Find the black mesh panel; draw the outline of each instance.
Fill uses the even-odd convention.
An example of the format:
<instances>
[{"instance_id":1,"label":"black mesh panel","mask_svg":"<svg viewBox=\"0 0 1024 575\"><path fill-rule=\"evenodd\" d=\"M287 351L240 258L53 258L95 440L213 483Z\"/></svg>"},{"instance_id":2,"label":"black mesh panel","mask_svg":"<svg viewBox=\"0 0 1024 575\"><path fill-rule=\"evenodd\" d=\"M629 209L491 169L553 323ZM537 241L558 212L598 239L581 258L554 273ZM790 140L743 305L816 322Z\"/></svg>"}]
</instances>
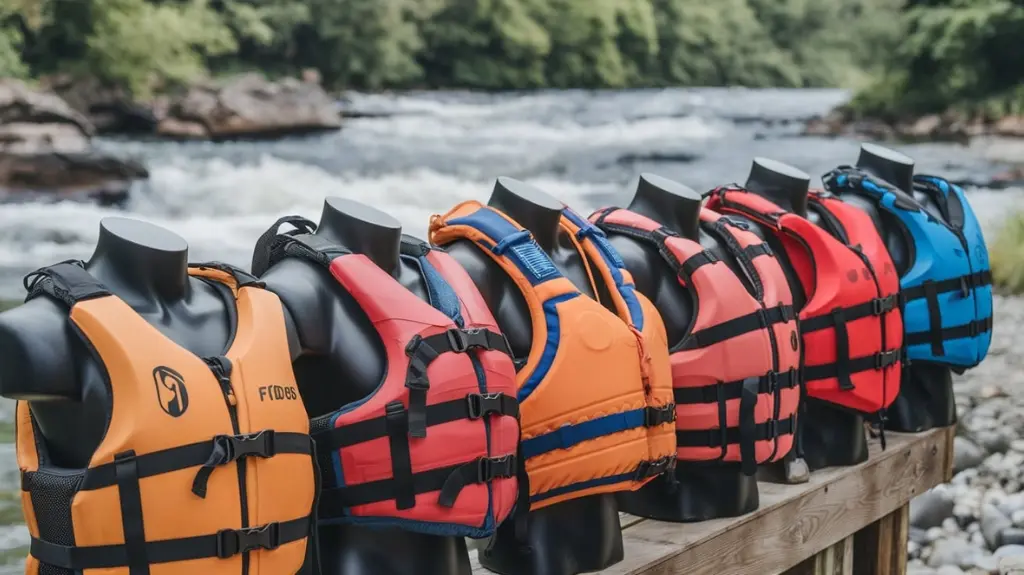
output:
<instances>
[{"instance_id":1,"label":"black mesh panel","mask_svg":"<svg viewBox=\"0 0 1024 575\"><path fill-rule=\"evenodd\" d=\"M61 474L49 473L45 470L25 473L24 488L29 491L38 526L40 538L51 543L70 546L75 544L71 508L72 501L82 482L85 473ZM38 575L73 575L73 571L41 563Z\"/></svg>"}]
</instances>

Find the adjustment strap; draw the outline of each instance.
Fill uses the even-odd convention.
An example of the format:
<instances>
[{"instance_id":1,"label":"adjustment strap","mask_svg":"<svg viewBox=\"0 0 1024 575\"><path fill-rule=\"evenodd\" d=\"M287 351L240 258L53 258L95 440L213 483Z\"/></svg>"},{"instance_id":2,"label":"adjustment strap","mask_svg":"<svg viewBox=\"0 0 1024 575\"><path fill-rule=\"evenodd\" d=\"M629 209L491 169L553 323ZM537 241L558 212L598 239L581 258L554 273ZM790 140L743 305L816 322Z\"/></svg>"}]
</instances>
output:
<instances>
[{"instance_id":1,"label":"adjustment strap","mask_svg":"<svg viewBox=\"0 0 1024 575\"><path fill-rule=\"evenodd\" d=\"M311 447L309 435L297 433L278 433L273 430L264 430L256 433L235 435L220 435L213 438L211 453L195 477L192 488L193 493L202 498L206 497L208 480L214 469L245 457L269 458L281 453L311 454Z\"/></svg>"},{"instance_id":2,"label":"adjustment strap","mask_svg":"<svg viewBox=\"0 0 1024 575\"><path fill-rule=\"evenodd\" d=\"M147 556L145 532L139 473L134 450L115 454L114 461L115 477L118 489L125 550L130 575L149 575L149 561Z\"/></svg>"},{"instance_id":3,"label":"adjustment strap","mask_svg":"<svg viewBox=\"0 0 1024 575\"><path fill-rule=\"evenodd\" d=\"M764 309L732 319L692 333L684 339L679 350L687 350L707 347L750 332L766 328L778 323L786 323L794 320L796 315L791 305L780 305L778 306Z\"/></svg>"},{"instance_id":4,"label":"adjustment strap","mask_svg":"<svg viewBox=\"0 0 1024 575\"><path fill-rule=\"evenodd\" d=\"M710 251L702 251L688 258L680 264L679 274L688 282L694 272L702 266L719 262L718 258Z\"/></svg>"},{"instance_id":5,"label":"adjustment strap","mask_svg":"<svg viewBox=\"0 0 1024 575\"><path fill-rule=\"evenodd\" d=\"M253 287L264 288L266 284L250 273L231 265L222 262L212 261L211 262L191 263L188 267L203 269L213 269L221 271L232 276L238 288L247 287Z\"/></svg>"},{"instance_id":6,"label":"adjustment strap","mask_svg":"<svg viewBox=\"0 0 1024 575\"><path fill-rule=\"evenodd\" d=\"M413 483L413 475L411 461L411 453L408 436L408 415L403 404L398 400L387 404L385 418L390 447L390 457L392 465L393 487L397 509L402 510L415 507L415 499L416 493Z\"/></svg>"},{"instance_id":7,"label":"adjustment strap","mask_svg":"<svg viewBox=\"0 0 1024 575\"><path fill-rule=\"evenodd\" d=\"M427 428L462 419L473 420L492 415L519 417L518 401L515 397L501 393L478 394L474 392L461 399L427 406L425 411ZM328 452L388 436L386 415L326 430L312 434L319 450Z\"/></svg>"},{"instance_id":8,"label":"adjustment strap","mask_svg":"<svg viewBox=\"0 0 1024 575\"><path fill-rule=\"evenodd\" d=\"M437 491L443 491L452 474L459 474L461 478L451 479L454 485L472 475L463 468L469 465L484 472L480 476L472 476L473 481L467 481L457 489L453 486L441 494L444 500L453 502L464 485L468 483L475 483L477 477L487 482L499 478L514 477L516 473L516 457L512 455L489 459L490 463L484 464L476 460L468 464L460 464L413 474L411 478L411 492L417 495ZM394 479L384 479L365 483L323 490L321 494L319 512L322 517L342 517L350 507L394 499L397 487Z\"/></svg>"},{"instance_id":9,"label":"adjustment strap","mask_svg":"<svg viewBox=\"0 0 1024 575\"><path fill-rule=\"evenodd\" d=\"M674 399L677 404L695 404L712 403L737 399L742 396L744 384L748 379L726 382L721 382L707 386L693 387L677 387L673 389ZM770 372L758 378L758 394L774 394L776 389L790 389L799 385L799 372L795 368L784 372Z\"/></svg>"},{"instance_id":10,"label":"adjustment strap","mask_svg":"<svg viewBox=\"0 0 1024 575\"><path fill-rule=\"evenodd\" d=\"M715 448L741 443L741 427L730 427L724 430L720 429L700 430L676 430L677 443L679 447L711 447ZM796 417L792 417L781 420L771 420L752 426L751 435L755 441L771 440L783 435L794 433Z\"/></svg>"},{"instance_id":11,"label":"adjustment strap","mask_svg":"<svg viewBox=\"0 0 1024 575\"><path fill-rule=\"evenodd\" d=\"M756 428L755 412L758 401L759 378L749 378L743 382L740 404L739 417L741 467L742 473L748 477L755 475L757 470L756 447Z\"/></svg>"},{"instance_id":12,"label":"adjustment strap","mask_svg":"<svg viewBox=\"0 0 1024 575\"><path fill-rule=\"evenodd\" d=\"M307 516L285 522L234 530L222 530L215 534L176 539L145 542L143 552L148 561L145 567L148 573L148 565L159 564L216 557L227 558L246 552L262 549L272 550L281 545L304 539L310 535L311 519ZM31 538L30 554L42 563L73 571L127 567L132 575L137 572L131 567L129 550L126 545L84 546L66 546L54 544L37 538Z\"/></svg>"},{"instance_id":13,"label":"adjustment strap","mask_svg":"<svg viewBox=\"0 0 1024 575\"><path fill-rule=\"evenodd\" d=\"M172 448L140 455L133 455L139 479L204 465L210 462L213 455L222 453L226 456L241 457L266 452L271 456L277 454L310 454L311 448L308 434L282 432L259 433L234 436L218 436L211 440ZM102 464L87 470L81 489L83 491L100 489L118 484L116 472L117 461L110 463Z\"/></svg>"},{"instance_id":14,"label":"adjustment strap","mask_svg":"<svg viewBox=\"0 0 1024 575\"><path fill-rule=\"evenodd\" d=\"M463 488L467 485L473 483L477 484L488 483L498 478L511 478L516 476L516 455L508 455L500 458L481 458L461 466L451 473L445 481L440 492L438 503L441 507L452 508Z\"/></svg>"},{"instance_id":15,"label":"adjustment strap","mask_svg":"<svg viewBox=\"0 0 1024 575\"><path fill-rule=\"evenodd\" d=\"M848 307L842 308L844 320L848 323L868 316L880 316L899 308L900 294L894 294L889 296L873 299L863 303ZM800 333L808 333L829 328L835 325L833 314L824 314L800 320Z\"/></svg>"},{"instance_id":16,"label":"adjustment strap","mask_svg":"<svg viewBox=\"0 0 1024 575\"><path fill-rule=\"evenodd\" d=\"M24 301L28 301L42 294L49 296L65 304L69 309L80 301L111 295L108 289L84 269L84 263L77 260L68 260L54 265L38 269L23 277L23 285L28 292Z\"/></svg>"},{"instance_id":17,"label":"adjustment strap","mask_svg":"<svg viewBox=\"0 0 1024 575\"><path fill-rule=\"evenodd\" d=\"M971 290L988 286L992 284L992 270L984 270L966 275L934 282L926 281L920 285L901 289L901 297L904 302L927 297L927 284L931 283L937 293L960 292L965 298Z\"/></svg>"},{"instance_id":18,"label":"adjustment strap","mask_svg":"<svg viewBox=\"0 0 1024 575\"><path fill-rule=\"evenodd\" d=\"M756 244L743 248L743 252L748 258L752 260L757 257L762 256L774 256L774 253L766 241L761 243Z\"/></svg>"},{"instance_id":19,"label":"adjustment strap","mask_svg":"<svg viewBox=\"0 0 1024 575\"><path fill-rule=\"evenodd\" d=\"M993 329L993 319L991 316L981 320L973 320L965 324L944 328L940 330L908 333L904 337L904 345L908 346L924 344L932 341L937 332L939 337L943 340L950 340L976 337Z\"/></svg>"},{"instance_id":20,"label":"adjustment strap","mask_svg":"<svg viewBox=\"0 0 1024 575\"><path fill-rule=\"evenodd\" d=\"M902 350L897 349L852 359L844 366L847 372L851 374L871 370L882 370L900 361L902 357ZM826 365L805 366L803 371L804 379L807 382L837 377L837 367L835 363L825 364Z\"/></svg>"},{"instance_id":21,"label":"adjustment strap","mask_svg":"<svg viewBox=\"0 0 1024 575\"><path fill-rule=\"evenodd\" d=\"M279 235L279 227L285 223L292 225L295 229L284 234L286 236L293 236L299 234L312 234L317 228L316 224L304 217L292 215L281 217L260 236L255 244L250 268L255 276L262 276L270 266L274 263L276 248L282 247Z\"/></svg>"},{"instance_id":22,"label":"adjustment strap","mask_svg":"<svg viewBox=\"0 0 1024 575\"><path fill-rule=\"evenodd\" d=\"M477 328L469 329L451 328L444 332L425 337L417 335L410 339L405 350L409 360L405 384L409 391L409 433L411 437L422 438L426 437L426 415L427 393L429 386L427 367L444 352L465 353L471 350L496 350L512 357L511 349L504 335L485 329Z\"/></svg>"},{"instance_id":23,"label":"adjustment strap","mask_svg":"<svg viewBox=\"0 0 1024 575\"><path fill-rule=\"evenodd\" d=\"M854 386L851 380L851 372L849 368L850 359L849 342L849 337L843 308L838 308L830 312L834 326L836 349L836 361L834 365L836 370L836 376L838 380L839 388L846 391L853 390Z\"/></svg>"},{"instance_id":24,"label":"adjustment strap","mask_svg":"<svg viewBox=\"0 0 1024 575\"><path fill-rule=\"evenodd\" d=\"M936 356L940 356L944 355L944 345L942 335L942 322L941 309L937 297L938 293L934 282L925 282L923 285L929 317L929 329L927 333L930 335L931 353Z\"/></svg>"}]
</instances>

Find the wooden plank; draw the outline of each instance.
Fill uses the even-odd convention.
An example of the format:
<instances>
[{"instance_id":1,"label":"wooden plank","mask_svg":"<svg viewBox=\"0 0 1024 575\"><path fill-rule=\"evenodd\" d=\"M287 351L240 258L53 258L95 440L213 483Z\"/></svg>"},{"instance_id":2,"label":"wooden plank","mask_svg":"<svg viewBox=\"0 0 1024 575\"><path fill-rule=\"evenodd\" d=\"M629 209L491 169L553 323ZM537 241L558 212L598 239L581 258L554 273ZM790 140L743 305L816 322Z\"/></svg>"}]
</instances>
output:
<instances>
[{"instance_id":1,"label":"wooden plank","mask_svg":"<svg viewBox=\"0 0 1024 575\"><path fill-rule=\"evenodd\" d=\"M831 546L814 556L804 561L795 567L785 571L784 575L853 575L854 539L850 536Z\"/></svg>"},{"instance_id":2,"label":"wooden plank","mask_svg":"<svg viewBox=\"0 0 1024 575\"><path fill-rule=\"evenodd\" d=\"M954 473L953 471L954 457L954 440L956 435L957 423L945 428L946 436L946 444L945 448L946 460L946 470L944 482L948 482L952 481Z\"/></svg>"},{"instance_id":3,"label":"wooden plank","mask_svg":"<svg viewBox=\"0 0 1024 575\"><path fill-rule=\"evenodd\" d=\"M606 575L778 575L838 542L843 542L859 530L900 509L914 496L942 482L947 474L947 430L940 429L917 434L888 434L888 449L882 452L876 441L871 443L869 461L853 467L831 468L815 472L808 483L799 485L759 483L761 507L756 511L743 517L688 524L677 524L629 518L624 529L625 557L623 561L600 572ZM487 574L473 556L474 575ZM844 564L854 557L852 553L842 555Z\"/></svg>"},{"instance_id":4,"label":"wooden plank","mask_svg":"<svg viewBox=\"0 0 1024 575\"><path fill-rule=\"evenodd\" d=\"M905 505L892 513L859 531L855 536L854 561L858 575L904 575L907 561L907 544L909 516L909 505Z\"/></svg>"}]
</instances>

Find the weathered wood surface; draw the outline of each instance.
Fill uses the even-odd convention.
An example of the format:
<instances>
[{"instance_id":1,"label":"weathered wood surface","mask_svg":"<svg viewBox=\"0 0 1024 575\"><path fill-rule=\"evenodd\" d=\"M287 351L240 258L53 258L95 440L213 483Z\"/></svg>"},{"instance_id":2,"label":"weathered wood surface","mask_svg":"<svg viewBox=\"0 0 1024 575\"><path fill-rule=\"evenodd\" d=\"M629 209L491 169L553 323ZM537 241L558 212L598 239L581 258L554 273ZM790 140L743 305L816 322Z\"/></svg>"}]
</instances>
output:
<instances>
[{"instance_id":1,"label":"weathered wood surface","mask_svg":"<svg viewBox=\"0 0 1024 575\"><path fill-rule=\"evenodd\" d=\"M947 479L951 456L947 450L953 432L952 428L933 430L919 434L887 434L889 448L883 452L875 440L871 443L869 460L857 466L825 469L812 473L810 481L802 486L759 483L760 505L758 510L743 517L688 524L676 524L623 516L624 560L599 573L606 575L776 575L801 565L806 559L819 568L832 567L831 575L843 575L861 571L843 570L856 554L853 534L883 518L898 517L890 520L889 541L905 532L905 515L901 510L910 499ZM843 550L827 553L829 563L822 566L814 556L838 544ZM486 575L491 573L481 567L473 554L473 575ZM877 574L899 574L903 571L879 570Z\"/></svg>"},{"instance_id":2,"label":"weathered wood surface","mask_svg":"<svg viewBox=\"0 0 1024 575\"><path fill-rule=\"evenodd\" d=\"M858 532L854 537L855 569L856 575L905 575L907 559L907 543L909 524L909 503Z\"/></svg>"}]
</instances>

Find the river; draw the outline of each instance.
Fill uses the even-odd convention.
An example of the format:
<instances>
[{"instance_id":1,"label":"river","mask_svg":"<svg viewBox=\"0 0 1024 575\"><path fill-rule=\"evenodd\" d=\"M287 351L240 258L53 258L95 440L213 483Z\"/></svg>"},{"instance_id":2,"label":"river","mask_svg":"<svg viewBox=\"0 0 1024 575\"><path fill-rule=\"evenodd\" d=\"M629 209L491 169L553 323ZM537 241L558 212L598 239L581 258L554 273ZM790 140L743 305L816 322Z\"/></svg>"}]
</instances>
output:
<instances>
[{"instance_id":1,"label":"river","mask_svg":"<svg viewBox=\"0 0 1024 575\"><path fill-rule=\"evenodd\" d=\"M124 210L75 203L0 205L0 298L22 297L21 276L35 267L68 258L88 258L96 239L100 218L118 214L148 220L178 232L189 241L192 260L217 259L248 267L253 241L278 216L295 212L316 220L325 195L345 196L371 204L398 217L409 234L424 235L428 216L465 199L487 199L494 177L506 175L529 181L583 212L602 205L627 202L630 182L639 172L651 171L705 191L717 184L744 181L753 156L766 156L798 166L816 178L836 165L856 161L858 140L800 137L805 118L824 113L849 97L841 90L668 89L664 90L601 92L572 91L490 95L448 92L389 95L349 94L342 106L354 113L339 132L321 136L257 143L174 143L101 138L96 144L107 152L142 159L151 171L150 181L138 185ZM0 513L0 545L0 575L15 574L27 540L16 498L17 478L8 405L5 427L0 429ZM1001 169L982 145L918 144L898 148L916 159L919 171L983 180ZM992 191L969 190L976 209L984 221L992 221L1024 196L1024 190Z\"/></svg>"}]
</instances>

